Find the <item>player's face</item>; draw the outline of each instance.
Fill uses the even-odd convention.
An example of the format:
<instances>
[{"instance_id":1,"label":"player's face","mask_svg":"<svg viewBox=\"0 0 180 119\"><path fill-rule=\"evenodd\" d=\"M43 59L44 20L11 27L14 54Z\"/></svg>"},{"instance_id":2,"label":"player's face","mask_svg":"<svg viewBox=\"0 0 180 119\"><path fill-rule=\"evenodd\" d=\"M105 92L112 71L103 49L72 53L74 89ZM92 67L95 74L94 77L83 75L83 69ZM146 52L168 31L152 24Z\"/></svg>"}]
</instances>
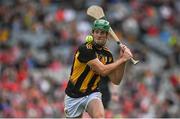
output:
<instances>
[{"instance_id":1,"label":"player's face","mask_svg":"<svg viewBox=\"0 0 180 119\"><path fill-rule=\"evenodd\" d=\"M94 39L94 40L98 45L103 46L106 44L107 38L108 33L105 31L99 29L95 29L92 34Z\"/></svg>"}]
</instances>

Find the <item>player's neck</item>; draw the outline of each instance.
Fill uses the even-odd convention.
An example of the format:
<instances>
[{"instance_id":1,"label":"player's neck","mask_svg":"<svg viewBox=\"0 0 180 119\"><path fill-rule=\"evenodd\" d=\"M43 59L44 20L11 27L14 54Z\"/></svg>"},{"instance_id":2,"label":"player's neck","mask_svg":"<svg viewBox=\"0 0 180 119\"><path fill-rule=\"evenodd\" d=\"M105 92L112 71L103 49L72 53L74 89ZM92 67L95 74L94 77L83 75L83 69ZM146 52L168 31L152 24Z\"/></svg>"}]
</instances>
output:
<instances>
[{"instance_id":1,"label":"player's neck","mask_svg":"<svg viewBox=\"0 0 180 119\"><path fill-rule=\"evenodd\" d=\"M99 50L102 50L104 46L102 46L100 45L95 42L93 42L94 47Z\"/></svg>"}]
</instances>

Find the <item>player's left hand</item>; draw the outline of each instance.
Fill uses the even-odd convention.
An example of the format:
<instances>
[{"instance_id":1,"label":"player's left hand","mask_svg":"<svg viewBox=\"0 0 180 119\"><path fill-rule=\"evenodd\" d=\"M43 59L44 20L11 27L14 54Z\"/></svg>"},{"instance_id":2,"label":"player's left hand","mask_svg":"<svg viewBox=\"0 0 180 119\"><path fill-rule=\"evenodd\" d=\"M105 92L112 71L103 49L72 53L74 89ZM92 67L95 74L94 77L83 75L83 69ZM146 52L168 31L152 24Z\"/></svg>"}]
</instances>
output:
<instances>
[{"instance_id":1,"label":"player's left hand","mask_svg":"<svg viewBox=\"0 0 180 119\"><path fill-rule=\"evenodd\" d=\"M124 58L125 60L125 61L130 59L132 56L133 58L133 56L129 48L125 45L121 44L120 46L121 46L120 54L120 58Z\"/></svg>"}]
</instances>

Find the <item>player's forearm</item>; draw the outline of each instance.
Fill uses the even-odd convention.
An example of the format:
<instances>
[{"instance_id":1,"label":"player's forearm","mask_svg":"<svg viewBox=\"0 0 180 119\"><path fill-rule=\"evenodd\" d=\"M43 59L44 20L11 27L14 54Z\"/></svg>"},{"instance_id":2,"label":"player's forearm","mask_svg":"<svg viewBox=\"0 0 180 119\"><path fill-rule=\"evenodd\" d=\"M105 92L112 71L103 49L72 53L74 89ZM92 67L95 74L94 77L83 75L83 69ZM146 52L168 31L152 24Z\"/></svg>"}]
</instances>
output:
<instances>
[{"instance_id":1,"label":"player's forearm","mask_svg":"<svg viewBox=\"0 0 180 119\"><path fill-rule=\"evenodd\" d=\"M115 69L119 67L121 64L125 62L125 60L121 58L122 59L119 59L113 63L105 65L99 61L100 60L96 58L96 59L89 61L88 64L91 68L91 69L102 76L106 76L113 72L114 70L115 72Z\"/></svg>"},{"instance_id":2,"label":"player's forearm","mask_svg":"<svg viewBox=\"0 0 180 119\"><path fill-rule=\"evenodd\" d=\"M124 63L124 60L123 59L119 59L113 63L106 65L102 65L104 66L100 67L100 72L99 70L100 75L105 76L109 75L110 74L113 72L114 72L120 67L122 66L120 65Z\"/></svg>"},{"instance_id":3,"label":"player's forearm","mask_svg":"<svg viewBox=\"0 0 180 119\"><path fill-rule=\"evenodd\" d=\"M119 66L120 68L120 65L124 63L124 60L122 59L120 59L118 60L113 63L106 65L104 65L104 68L103 66L100 72L100 73L102 76L106 76L118 69Z\"/></svg>"}]
</instances>

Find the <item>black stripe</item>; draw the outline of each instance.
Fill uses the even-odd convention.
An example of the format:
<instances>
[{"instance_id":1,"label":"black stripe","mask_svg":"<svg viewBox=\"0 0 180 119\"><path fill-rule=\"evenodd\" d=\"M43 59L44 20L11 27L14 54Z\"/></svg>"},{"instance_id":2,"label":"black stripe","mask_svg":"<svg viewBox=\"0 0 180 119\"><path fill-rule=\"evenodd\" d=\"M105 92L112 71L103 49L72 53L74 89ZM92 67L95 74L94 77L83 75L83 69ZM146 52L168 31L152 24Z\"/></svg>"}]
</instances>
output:
<instances>
[{"instance_id":1,"label":"black stripe","mask_svg":"<svg viewBox=\"0 0 180 119\"><path fill-rule=\"evenodd\" d=\"M73 64L71 68L71 72L70 75L72 75L74 67L75 59L75 57L77 53L77 50L74 56L73 63Z\"/></svg>"},{"instance_id":2,"label":"black stripe","mask_svg":"<svg viewBox=\"0 0 180 119\"><path fill-rule=\"evenodd\" d=\"M78 89L79 90L83 82L87 75L90 70L90 67L87 65L85 68L85 69L78 79L77 80L76 84L75 85L76 89Z\"/></svg>"},{"instance_id":3,"label":"black stripe","mask_svg":"<svg viewBox=\"0 0 180 119\"><path fill-rule=\"evenodd\" d=\"M88 86L87 91L91 91L91 89L96 80L98 76L96 73L92 78L88 84Z\"/></svg>"}]
</instances>

